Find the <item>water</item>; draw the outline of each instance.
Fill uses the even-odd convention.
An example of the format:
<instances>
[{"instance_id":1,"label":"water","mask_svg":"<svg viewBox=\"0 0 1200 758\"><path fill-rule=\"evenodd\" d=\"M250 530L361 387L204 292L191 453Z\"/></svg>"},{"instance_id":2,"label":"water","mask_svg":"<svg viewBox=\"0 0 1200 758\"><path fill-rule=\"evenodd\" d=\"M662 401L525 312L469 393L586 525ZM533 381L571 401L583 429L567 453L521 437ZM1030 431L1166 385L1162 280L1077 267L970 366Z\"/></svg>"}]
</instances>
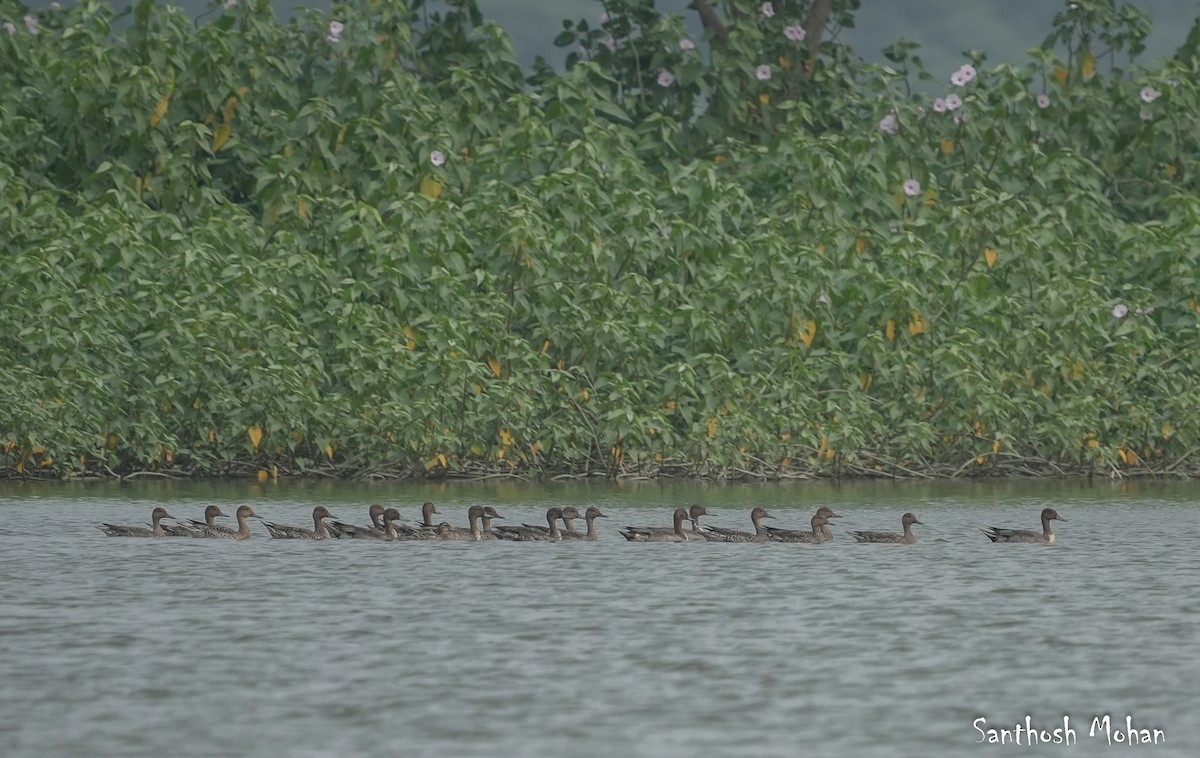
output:
<instances>
[{"instance_id":1,"label":"water","mask_svg":"<svg viewBox=\"0 0 1200 758\"><path fill-rule=\"evenodd\" d=\"M1055 485L1039 482L927 486L479 485L4 485L0 490L0 749L3 756L499 756L962 756L970 752L1047 754L1063 746L978 746L974 719L1010 729L1029 714L1037 728L1052 730L1068 715L1077 740L1069 754L1197 755L1200 658L1195 629L1200 613L1195 537L1200 534L1200 487L1191 484ZM181 518L199 518L205 505L250 503L267 519L304 525L315 503L328 504L341 519L364 523L368 503L385 501L412 519L424 499L434 499L446 518L463 525L468 504L494 504L513 522L542 523L549 505L597 505L611 515L597 543L395 543L274 541L256 523L252 541L108 539L92 526L100 521L141 524L159 502ZM843 513L833 544L628 544L615 531L620 524L668 524L671 507L693 501L710 507L707 523L747 528L749 507L766 504L781 525L802 528L820 503ZM984 525L1038 528L1037 513L1046 505L1060 510L1059 545L992 545L976 529ZM1092 717L1107 713L1123 733L1127 714L1137 727L1163 730L1165 743L1131 748L1088 733ZM905 509L921 516L917 545L858 545L847 539L846 529L896 529Z\"/></svg>"}]
</instances>

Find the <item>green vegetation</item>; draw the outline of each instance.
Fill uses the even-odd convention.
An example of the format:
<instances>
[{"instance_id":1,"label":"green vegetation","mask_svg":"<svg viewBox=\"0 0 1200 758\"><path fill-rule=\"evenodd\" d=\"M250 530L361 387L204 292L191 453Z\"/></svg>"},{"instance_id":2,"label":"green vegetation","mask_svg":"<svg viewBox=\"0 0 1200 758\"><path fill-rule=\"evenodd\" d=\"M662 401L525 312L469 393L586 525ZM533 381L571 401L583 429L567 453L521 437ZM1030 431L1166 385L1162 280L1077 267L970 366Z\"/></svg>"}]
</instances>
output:
<instances>
[{"instance_id":1,"label":"green vegetation","mask_svg":"<svg viewBox=\"0 0 1200 758\"><path fill-rule=\"evenodd\" d=\"M720 25L687 50L680 18L657 16L648 0L611 0L609 24L568 23L558 43L582 50L566 73L521 70L501 29L481 22L471 0L432 14L420 0L364 0L279 24L262 1L214 9L199 25L174 8L138 0L126 24L94 0L31 20L10 0L0 0L0 93L0 464L8 476L58 477L141 473L387 476L455 476L497 473L742 477L994 475L1008 473L1190 474L1200 470L1200 276L1198 25L1175 58L1150 71L1132 64L1149 25L1142 13L1093 0L1063 13L1029 64L933 73L937 103L911 88L925 74L910 44L896 42L883 68L819 37L821 18L849 20L855 2L777 0L770 18L753 2L720 3Z\"/></svg>"}]
</instances>

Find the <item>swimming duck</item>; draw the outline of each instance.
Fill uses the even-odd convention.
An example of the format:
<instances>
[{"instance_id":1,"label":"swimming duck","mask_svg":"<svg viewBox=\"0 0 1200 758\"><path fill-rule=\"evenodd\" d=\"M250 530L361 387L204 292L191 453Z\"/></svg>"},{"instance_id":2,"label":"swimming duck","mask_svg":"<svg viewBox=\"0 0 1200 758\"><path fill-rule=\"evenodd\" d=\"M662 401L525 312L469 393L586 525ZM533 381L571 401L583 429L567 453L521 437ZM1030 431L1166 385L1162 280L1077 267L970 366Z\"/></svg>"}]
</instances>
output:
<instances>
[{"instance_id":1,"label":"swimming duck","mask_svg":"<svg viewBox=\"0 0 1200 758\"><path fill-rule=\"evenodd\" d=\"M695 542L704 541L704 538L683 530L682 523L690 518L687 510L681 507L675 509L673 513L673 527L669 532L657 527L624 527L619 531L627 540L637 542Z\"/></svg>"},{"instance_id":2,"label":"swimming duck","mask_svg":"<svg viewBox=\"0 0 1200 758\"><path fill-rule=\"evenodd\" d=\"M991 527L980 529L993 543L1006 542L1045 543L1054 544L1056 540L1050 522L1054 520L1067 521L1059 516L1054 508L1042 509L1041 516L1043 531L1039 533L1035 531Z\"/></svg>"},{"instance_id":3,"label":"swimming duck","mask_svg":"<svg viewBox=\"0 0 1200 758\"><path fill-rule=\"evenodd\" d=\"M859 542L868 543L899 543L912 544L916 543L916 537L912 530L912 524L922 524L912 512L908 512L902 515L902 533L897 533L877 531L851 531L850 534Z\"/></svg>"},{"instance_id":4,"label":"swimming duck","mask_svg":"<svg viewBox=\"0 0 1200 758\"><path fill-rule=\"evenodd\" d=\"M436 531L437 539L446 540L482 540L481 521L486 510L482 506L474 505L468 509L469 528L451 527L446 521L439 524Z\"/></svg>"},{"instance_id":5,"label":"swimming duck","mask_svg":"<svg viewBox=\"0 0 1200 758\"><path fill-rule=\"evenodd\" d=\"M314 528L310 530L303 527L282 525L266 521L262 521L273 539L302 539L321 540L327 538L329 533L322 520L333 517L325 506L317 506L313 511Z\"/></svg>"},{"instance_id":6,"label":"swimming duck","mask_svg":"<svg viewBox=\"0 0 1200 758\"><path fill-rule=\"evenodd\" d=\"M163 525L165 536L172 537L198 537L202 536L199 530L199 526L212 526L215 518L228 516L217 505L208 505L204 511L204 521L190 520L174 525Z\"/></svg>"},{"instance_id":7,"label":"swimming duck","mask_svg":"<svg viewBox=\"0 0 1200 758\"><path fill-rule=\"evenodd\" d=\"M501 526L496 528L496 536L503 539L518 541L558 541L563 538L557 522L564 517L565 508L551 507L546 512L547 528L535 525L507 526ZM567 508L574 511L577 518L579 513L572 505Z\"/></svg>"},{"instance_id":8,"label":"swimming duck","mask_svg":"<svg viewBox=\"0 0 1200 758\"><path fill-rule=\"evenodd\" d=\"M400 539L400 535L393 522L401 518L399 511L394 508L385 508L381 516L383 530L377 531L372 528L360 527L354 527L354 531L349 534L351 539L383 540L390 541Z\"/></svg>"},{"instance_id":9,"label":"swimming duck","mask_svg":"<svg viewBox=\"0 0 1200 758\"><path fill-rule=\"evenodd\" d=\"M486 540L489 539L499 539L492 528L491 523L492 519L504 519L493 506L485 506L481 518L481 538Z\"/></svg>"},{"instance_id":10,"label":"swimming duck","mask_svg":"<svg viewBox=\"0 0 1200 758\"><path fill-rule=\"evenodd\" d=\"M325 525L331 538L351 538L364 537L371 538L384 536L385 528L381 520L386 506L376 503L369 506L368 513L371 522L370 526L361 526L348 524L338 521L331 521Z\"/></svg>"},{"instance_id":11,"label":"swimming duck","mask_svg":"<svg viewBox=\"0 0 1200 758\"><path fill-rule=\"evenodd\" d=\"M827 526L828 519L840 517L827 507L820 507L810 521L811 531L782 529L771 527L764 527L771 540L780 542L817 544L830 540L832 535Z\"/></svg>"},{"instance_id":12,"label":"swimming duck","mask_svg":"<svg viewBox=\"0 0 1200 758\"><path fill-rule=\"evenodd\" d=\"M162 507L154 507L151 514L152 528L147 528L139 526L130 526L116 525L105 523L99 527L107 536L126 537L164 537L166 533L161 523L162 519L167 518L175 519Z\"/></svg>"},{"instance_id":13,"label":"swimming duck","mask_svg":"<svg viewBox=\"0 0 1200 758\"><path fill-rule=\"evenodd\" d=\"M259 517L248 504L237 507L235 514L238 525L237 529L218 524L205 524L194 522L197 537L242 540L249 539L252 534L246 519Z\"/></svg>"},{"instance_id":14,"label":"swimming duck","mask_svg":"<svg viewBox=\"0 0 1200 758\"><path fill-rule=\"evenodd\" d=\"M767 530L760 523L765 518L775 518L764 508L760 506L752 509L751 516L754 532L750 532L711 526L706 527L704 534L709 541L734 542L764 542L770 540L770 536Z\"/></svg>"},{"instance_id":15,"label":"swimming duck","mask_svg":"<svg viewBox=\"0 0 1200 758\"><path fill-rule=\"evenodd\" d=\"M595 519L607 516L601 512L599 508L592 506L586 509L584 516L587 525L585 534L581 535L577 532L573 531L564 531L561 536L565 540L581 540L594 541L598 540L598 536L595 526ZM564 509L564 522L566 519L566 509Z\"/></svg>"}]
</instances>

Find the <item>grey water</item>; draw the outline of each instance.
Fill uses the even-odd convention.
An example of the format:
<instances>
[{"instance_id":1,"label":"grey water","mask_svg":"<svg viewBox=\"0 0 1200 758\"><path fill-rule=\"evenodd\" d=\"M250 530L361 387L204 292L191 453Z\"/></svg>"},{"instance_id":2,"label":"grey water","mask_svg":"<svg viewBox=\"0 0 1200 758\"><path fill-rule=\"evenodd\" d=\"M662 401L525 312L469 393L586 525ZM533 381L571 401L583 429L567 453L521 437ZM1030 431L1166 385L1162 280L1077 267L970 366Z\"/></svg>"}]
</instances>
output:
<instances>
[{"instance_id":1,"label":"grey water","mask_svg":"<svg viewBox=\"0 0 1200 758\"><path fill-rule=\"evenodd\" d=\"M0 484L0 755L25 757L238 756L942 756L1028 754L1195 756L1200 745L1200 581L1200 485L1183 482L711 485L691 483L531 484L505 483L385 484L134 483L93 485ZM608 514L596 543L286 541L269 539L260 523L249 541L107 538L95 526L103 521L141 525L159 503L179 518L200 518L205 505L251 504L267 520L310 526L312 506L325 503L343 521L365 523L368 504L383 501L414 520L426 498L458 526L470 504L494 504L510 523L541 523L552 505L598 506ZM749 508L765 504L781 527L804 528L818 505L828 504L842 515L829 544L632 544L617 534L621 524L669 526L674 506L705 503L709 524L749 529ZM1037 529L1042 507L1058 509L1057 545L992 545L979 530L983 525ZM896 530L906 509L920 516L917 545L857 545L846 530ZM1010 741L1026 718L1047 737L1066 723L1071 744L988 744L988 729L1007 729ZM1134 727L1158 743L1128 745L1127 716Z\"/></svg>"}]
</instances>

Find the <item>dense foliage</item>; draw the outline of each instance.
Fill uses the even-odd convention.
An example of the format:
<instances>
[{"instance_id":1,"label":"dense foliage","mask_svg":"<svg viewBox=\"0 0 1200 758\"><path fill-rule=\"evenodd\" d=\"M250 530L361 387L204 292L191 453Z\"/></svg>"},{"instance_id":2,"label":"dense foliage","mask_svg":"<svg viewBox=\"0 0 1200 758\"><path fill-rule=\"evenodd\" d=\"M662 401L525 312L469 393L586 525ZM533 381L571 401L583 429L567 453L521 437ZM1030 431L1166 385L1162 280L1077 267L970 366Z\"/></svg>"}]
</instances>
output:
<instances>
[{"instance_id":1,"label":"dense foliage","mask_svg":"<svg viewBox=\"0 0 1200 758\"><path fill-rule=\"evenodd\" d=\"M419 0L361 0L279 23L263 0L218 4L197 23L173 7L137 0L127 20L95 0L33 16L9 0L0 1L0 396L0 462L9 476L276 471L371 476L512 473L705 476L974 475L1013 472L1195 473L1200 432L1198 123L1199 31L1174 58L1146 69L1133 63L1149 24L1140 12L1100 0L1074 2L1026 65L989 65L975 54L956 72L925 73L913 45L898 40L885 67L866 63L809 27L851 23L855 2L700 3L722 22L694 40L647 0L608 0L602 21L566 22L560 44L576 49L567 71L521 71L502 30L483 21L470 0L454 0L435 12Z\"/></svg>"}]
</instances>

